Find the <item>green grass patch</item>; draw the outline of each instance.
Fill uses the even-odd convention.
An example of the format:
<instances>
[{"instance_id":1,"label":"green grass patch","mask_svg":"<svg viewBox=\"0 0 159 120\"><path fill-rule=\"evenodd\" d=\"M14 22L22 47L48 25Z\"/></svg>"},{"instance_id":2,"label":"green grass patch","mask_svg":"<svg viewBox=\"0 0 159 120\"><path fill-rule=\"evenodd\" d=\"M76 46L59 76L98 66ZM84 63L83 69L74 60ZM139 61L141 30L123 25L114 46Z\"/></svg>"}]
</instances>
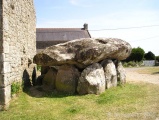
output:
<instances>
[{"instance_id":1,"label":"green grass patch","mask_svg":"<svg viewBox=\"0 0 159 120\"><path fill-rule=\"evenodd\" d=\"M77 105L73 105L71 106L67 109L66 110L65 112L69 114L76 114L80 112L83 108L81 106Z\"/></svg>"},{"instance_id":2,"label":"green grass patch","mask_svg":"<svg viewBox=\"0 0 159 120\"><path fill-rule=\"evenodd\" d=\"M140 89L138 85L132 84L128 84L124 86L117 86L119 87L109 89L98 97L97 102L100 104L109 104L118 103L122 103L126 101L128 101L132 102L134 99L134 97L136 101L136 97L134 96L138 96L143 97L143 92L142 88L140 91L135 91L138 89Z\"/></svg>"},{"instance_id":3,"label":"green grass patch","mask_svg":"<svg viewBox=\"0 0 159 120\"><path fill-rule=\"evenodd\" d=\"M94 95L94 94L79 96L81 95L72 95L72 96L55 93L51 93L45 94L40 97L31 96L27 93L21 92L18 97L11 101L10 109L8 111L4 111L0 112L0 120L57 120L99 120L120 119L124 120L131 119L139 120L144 119L154 119L159 118L159 86L150 84L144 84L134 83L132 84L127 84L124 86L120 86L106 90L105 92L100 95Z\"/></svg>"},{"instance_id":4,"label":"green grass patch","mask_svg":"<svg viewBox=\"0 0 159 120\"><path fill-rule=\"evenodd\" d=\"M16 94L22 90L22 87L21 83L17 82L13 82L11 85L11 92L12 96L14 94Z\"/></svg>"},{"instance_id":5,"label":"green grass patch","mask_svg":"<svg viewBox=\"0 0 159 120\"><path fill-rule=\"evenodd\" d=\"M37 65L37 71L41 71L41 66L39 65Z\"/></svg>"}]
</instances>

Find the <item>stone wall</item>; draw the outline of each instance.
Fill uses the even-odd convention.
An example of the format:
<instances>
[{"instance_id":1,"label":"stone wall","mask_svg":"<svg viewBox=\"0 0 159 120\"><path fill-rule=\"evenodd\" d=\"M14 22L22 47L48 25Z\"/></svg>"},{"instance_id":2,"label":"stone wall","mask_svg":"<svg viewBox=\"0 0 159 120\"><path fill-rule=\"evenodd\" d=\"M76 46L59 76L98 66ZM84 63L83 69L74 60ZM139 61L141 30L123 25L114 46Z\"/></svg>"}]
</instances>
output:
<instances>
[{"instance_id":1,"label":"stone wall","mask_svg":"<svg viewBox=\"0 0 159 120\"><path fill-rule=\"evenodd\" d=\"M32 62L33 57L36 53L36 19L34 7L33 2L33 0L0 0L0 109L6 109L11 99L11 84L14 82L22 82L22 80L26 81L30 79L31 79L32 73L35 66Z\"/></svg>"},{"instance_id":2,"label":"stone wall","mask_svg":"<svg viewBox=\"0 0 159 120\"><path fill-rule=\"evenodd\" d=\"M155 66L155 60L144 60L143 63L144 66Z\"/></svg>"}]
</instances>

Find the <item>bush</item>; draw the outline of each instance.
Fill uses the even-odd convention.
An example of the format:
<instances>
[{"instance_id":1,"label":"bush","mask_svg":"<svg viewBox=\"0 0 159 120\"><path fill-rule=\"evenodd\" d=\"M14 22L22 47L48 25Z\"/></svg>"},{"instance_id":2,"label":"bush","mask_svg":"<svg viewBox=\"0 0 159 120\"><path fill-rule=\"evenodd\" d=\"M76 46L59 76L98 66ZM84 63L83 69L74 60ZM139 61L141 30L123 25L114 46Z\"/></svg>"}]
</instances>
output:
<instances>
[{"instance_id":1,"label":"bush","mask_svg":"<svg viewBox=\"0 0 159 120\"><path fill-rule=\"evenodd\" d=\"M128 62L123 62L123 66L126 67L138 67L142 65L142 62L139 62L132 61Z\"/></svg>"},{"instance_id":2,"label":"bush","mask_svg":"<svg viewBox=\"0 0 159 120\"><path fill-rule=\"evenodd\" d=\"M131 53L129 57L124 61L128 62L133 61L138 62L142 61L144 58L145 51L141 48L139 47L137 48L133 48Z\"/></svg>"},{"instance_id":3,"label":"bush","mask_svg":"<svg viewBox=\"0 0 159 120\"><path fill-rule=\"evenodd\" d=\"M156 56L156 61L159 62L159 56Z\"/></svg>"},{"instance_id":4,"label":"bush","mask_svg":"<svg viewBox=\"0 0 159 120\"><path fill-rule=\"evenodd\" d=\"M37 71L41 71L41 66L39 65L37 65Z\"/></svg>"},{"instance_id":5,"label":"bush","mask_svg":"<svg viewBox=\"0 0 159 120\"><path fill-rule=\"evenodd\" d=\"M155 55L150 51L144 55L144 58L147 60L155 60Z\"/></svg>"},{"instance_id":6,"label":"bush","mask_svg":"<svg viewBox=\"0 0 159 120\"><path fill-rule=\"evenodd\" d=\"M13 84L12 82L11 89L11 94L14 95L12 94L17 94L19 91L20 93L20 91L22 87L20 83L16 82L14 82Z\"/></svg>"}]
</instances>

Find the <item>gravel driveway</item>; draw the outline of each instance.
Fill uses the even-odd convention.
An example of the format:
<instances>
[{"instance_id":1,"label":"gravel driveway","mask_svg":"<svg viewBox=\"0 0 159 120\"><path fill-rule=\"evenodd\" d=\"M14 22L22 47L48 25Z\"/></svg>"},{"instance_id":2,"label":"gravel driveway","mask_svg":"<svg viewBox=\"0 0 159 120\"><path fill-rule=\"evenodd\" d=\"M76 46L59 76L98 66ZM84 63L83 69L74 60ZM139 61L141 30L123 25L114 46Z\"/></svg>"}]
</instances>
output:
<instances>
[{"instance_id":1,"label":"gravel driveway","mask_svg":"<svg viewBox=\"0 0 159 120\"><path fill-rule=\"evenodd\" d=\"M137 73L137 70L141 70L145 68L125 68L126 72L127 81L130 82L145 82L159 85L159 74L151 74L153 75L149 74L143 74Z\"/></svg>"}]
</instances>

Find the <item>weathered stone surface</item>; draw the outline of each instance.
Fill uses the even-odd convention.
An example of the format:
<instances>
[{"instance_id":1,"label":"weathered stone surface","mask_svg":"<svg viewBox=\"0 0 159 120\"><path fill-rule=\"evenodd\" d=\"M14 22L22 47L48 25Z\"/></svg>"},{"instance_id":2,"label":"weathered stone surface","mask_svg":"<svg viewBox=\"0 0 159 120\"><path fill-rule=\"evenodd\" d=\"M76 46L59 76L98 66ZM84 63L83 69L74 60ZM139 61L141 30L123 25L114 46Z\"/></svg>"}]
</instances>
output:
<instances>
[{"instance_id":1,"label":"weathered stone surface","mask_svg":"<svg viewBox=\"0 0 159 120\"><path fill-rule=\"evenodd\" d=\"M8 88L7 87L11 85L13 82L21 81L22 83L22 78L26 80L25 76L29 79L33 75L29 73L34 71L31 66L34 57L36 53L36 19L34 7L33 2L33 0L1 0L0 3L0 72L0 79L0 89L2 88L6 89L1 91L2 92L0 98L0 109L6 108L7 105L2 103L2 101L3 101L8 104L8 100L11 96L4 93ZM36 67L35 63L33 66Z\"/></svg>"},{"instance_id":2,"label":"weathered stone surface","mask_svg":"<svg viewBox=\"0 0 159 120\"><path fill-rule=\"evenodd\" d=\"M9 103L11 99L11 86L10 85L3 88L0 88L0 111L3 110L7 110L9 106Z\"/></svg>"},{"instance_id":3,"label":"weathered stone surface","mask_svg":"<svg viewBox=\"0 0 159 120\"><path fill-rule=\"evenodd\" d=\"M104 69L105 75L105 79L106 83L104 84L106 85L105 88L108 89L112 87L118 86L117 85L117 73L116 68L112 60L106 59L107 60L103 60L102 63L101 63Z\"/></svg>"},{"instance_id":4,"label":"weathered stone surface","mask_svg":"<svg viewBox=\"0 0 159 120\"><path fill-rule=\"evenodd\" d=\"M71 65L63 65L59 67L58 72L56 78L56 83L55 81L56 89L56 90L61 92L70 94L74 94L76 91L77 86L79 77L80 77L80 73L79 73L78 69Z\"/></svg>"},{"instance_id":5,"label":"weathered stone surface","mask_svg":"<svg viewBox=\"0 0 159 120\"><path fill-rule=\"evenodd\" d=\"M9 108L9 103L7 104L0 104L0 111L8 110Z\"/></svg>"},{"instance_id":6,"label":"weathered stone surface","mask_svg":"<svg viewBox=\"0 0 159 120\"><path fill-rule=\"evenodd\" d=\"M121 84L125 84L126 82L126 72L123 66L122 65L122 64L119 60L117 63L117 79L120 83Z\"/></svg>"},{"instance_id":7,"label":"weathered stone surface","mask_svg":"<svg viewBox=\"0 0 159 120\"><path fill-rule=\"evenodd\" d=\"M41 75L44 74L45 74L49 71L50 67L48 66L41 66Z\"/></svg>"},{"instance_id":8,"label":"weathered stone surface","mask_svg":"<svg viewBox=\"0 0 159 120\"><path fill-rule=\"evenodd\" d=\"M50 89L54 89L55 88L55 84L57 72L58 71L53 68L50 68L49 70L45 75L43 79L43 85L47 85L48 86L52 88Z\"/></svg>"},{"instance_id":9,"label":"weathered stone surface","mask_svg":"<svg viewBox=\"0 0 159 120\"><path fill-rule=\"evenodd\" d=\"M105 79L103 67L99 64L97 63L92 64L90 67L89 65L86 69L85 68L81 74L78 84L77 90L79 94L99 94L105 91Z\"/></svg>"},{"instance_id":10,"label":"weathered stone surface","mask_svg":"<svg viewBox=\"0 0 159 120\"><path fill-rule=\"evenodd\" d=\"M66 64L73 64L81 68L84 68L89 65L93 63L98 62L102 60L107 58L114 59L122 60L126 58L130 55L131 51L131 47L130 44L124 41L119 39L115 39L109 38L108 39L104 38L92 39L94 38L82 38L84 39L79 39L56 45L49 47L44 50L36 55L34 58L34 62L37 64L44 66L50 66Z\"/></svg>"},{"instance_id":11,"label":"weathered stone surface","mask_svg":"<svg viewBox=\"0 0 159 120\"><path fill-rule=\"evenodd\" d=\"M43 75L39 75L36 80L36 85L42 85L43 79L45 75L46 74L41 74Z\"/></svg>"}]
</instances>

